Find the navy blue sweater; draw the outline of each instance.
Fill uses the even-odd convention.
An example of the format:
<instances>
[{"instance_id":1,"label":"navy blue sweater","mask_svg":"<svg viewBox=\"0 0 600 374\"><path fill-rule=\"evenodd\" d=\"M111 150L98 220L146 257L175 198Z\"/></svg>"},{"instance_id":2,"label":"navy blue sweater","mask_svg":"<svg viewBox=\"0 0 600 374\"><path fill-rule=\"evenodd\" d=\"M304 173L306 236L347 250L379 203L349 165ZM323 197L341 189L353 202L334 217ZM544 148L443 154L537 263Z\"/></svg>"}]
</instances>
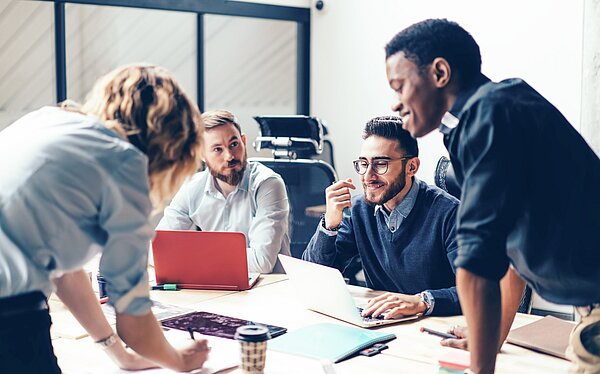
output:
<instances>
[{"instance_id":1,"label":"navy blue sweater","mask_svg":"<svg viewBox=\"0 0 600 374\"><path fill-rule=\"evenodd\" d=\"M431 315L439 316L462 314L455 285L455 272L454 261L457 255L457 244L455 236L456 213L459 201L439 188L430 186L423 182L419 182L419 190L414 207L393 234L386 224L383 213L375 214L375 207L368 205L362 195L353 199L350 217L344 217L337 235L330 236L318 229L303 254L303 259L309 261L337 268L342 272L354 257L360 256L368 288L406 294L415 294L426 290L430 291L436 301Z\"/></svg>"}]
</instances>

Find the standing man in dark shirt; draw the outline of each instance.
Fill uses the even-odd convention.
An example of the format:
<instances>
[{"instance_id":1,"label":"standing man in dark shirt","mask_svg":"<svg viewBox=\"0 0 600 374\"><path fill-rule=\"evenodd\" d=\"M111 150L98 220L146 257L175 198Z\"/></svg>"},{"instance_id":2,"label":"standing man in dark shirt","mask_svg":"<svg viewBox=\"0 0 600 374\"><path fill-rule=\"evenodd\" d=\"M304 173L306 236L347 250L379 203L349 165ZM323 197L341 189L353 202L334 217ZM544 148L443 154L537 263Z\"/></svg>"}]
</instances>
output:
<instances>
[{"instance_id":1,"label":"standing man in dark shirt","mask_svg":"<svg viewBox=\"0 0 600 374\"><path fill-rule=\"evenodd\" d=\"M472 36L457 24L446 20L426 20L411 26L397 34L386 46L387 77L391 88L398 94L398 102L393 108L403 118L404 126L414 137L420 137L440 127L462 192L457 224L458 256L457 261L457 285L463 310L469 327L468 346L471 352L471 369L477 373L490 373L494 371L496 353L507 335L516 311L525 280L540 296L554 303L574 305L581 316L581 321L572 334L568 354L581 372L600 372L600 269L598 265L600 221L598 210L600 206L600 159L557 109L523 80L510 79L495 84L482 74L480 51Z\"/></svg>"},{"instance_id":2,"label":"standing man in dark shirt","mask_svg":"<svg viewBox=\"0 0 600 374\"><path fill-rule=\"evenodd\" d=\"M454 261L456 257L455 225L458 200L436 187L429 186L414 177L420 165L417 142L403 127L399 117L377 117L368 122L363 133L364 140L359 158L354 163L355 170L359 174L364 190L364 196L358 196L352 200L349 190L355 188L351 179L341 180L326 189L326 213L303 255L303 259L344 270L353 258L360 256L367 284L371 289L391 291L372 299L364 310L362 315L377 317L382 314L388 319L418 314L431 315L455 315L461 313L455 284ZM342 213L345 208L351 208L351 215L344 218Z\"/></svg>"}]
</instances>

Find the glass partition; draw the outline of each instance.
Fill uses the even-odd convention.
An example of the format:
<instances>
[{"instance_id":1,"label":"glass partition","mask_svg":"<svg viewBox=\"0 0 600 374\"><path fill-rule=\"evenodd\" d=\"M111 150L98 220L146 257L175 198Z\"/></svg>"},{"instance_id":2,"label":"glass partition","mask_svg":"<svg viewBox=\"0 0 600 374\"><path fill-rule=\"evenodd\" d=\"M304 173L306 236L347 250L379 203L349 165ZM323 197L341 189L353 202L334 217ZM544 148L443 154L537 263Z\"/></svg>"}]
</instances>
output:
<instances>
[{"instance_id":1,"label":"glass partition","mask_svg":"<svg viewBox=\"0 0 600 374\"><path fill-rule=\"evenodd\" d=\"M204 15L204 26L205 63L204 67L205 85L205 110L225 109L234 113L240 122L243 130L247 134L249 156L270 156L270 151L262 151L258 153L252 148L251 143L259 133L259 127L252 117L257 115L296 114L296 102L297 26L295 22L228 16Z\"/></svg>"},{"instance_id":2,"label":"glass partition","mask_svg":"<svg viewBox=\"0 0 600 374\"><path fill-rule=\"evenodd\" d=\"M51 3L45 3L13 0L15 1L0 1L0 131L26 113L46 105L54 104L56 86L55 71L53 6Z\"/></svg>"},{"instance_id":3,"label":"glass partition","mask_svg":"<svg viewBox=\"0 0 600 374\"><path fill-rule=\"evenodd\" d=\"M197 16L193 13L90 5L66 4L65 13L67 91L68 98L78 101L82 101L98 77L123 64L146 62L164 67L173 73L192 100L196 103L197 49Z\"/></svg>"}]
</instances>

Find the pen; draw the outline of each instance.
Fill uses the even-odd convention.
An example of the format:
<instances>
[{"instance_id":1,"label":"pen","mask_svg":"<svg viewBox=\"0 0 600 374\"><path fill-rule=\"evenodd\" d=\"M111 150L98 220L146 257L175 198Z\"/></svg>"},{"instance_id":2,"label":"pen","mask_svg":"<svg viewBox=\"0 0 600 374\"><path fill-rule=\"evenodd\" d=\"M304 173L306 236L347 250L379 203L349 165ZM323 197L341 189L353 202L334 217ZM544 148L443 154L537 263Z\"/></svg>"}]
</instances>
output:
<instances>
[{"instance_id":1,"label":"pen","mask_svg":"<svg viewBox=\"0 0 600 374\"><path fill-rule=\"evenodd\" d=\"M424 327L421 327L420 330L421 332L425 332L445 339L456 339L459 338L455 335L447 333L441 332Z\"/></svg>"},{"instance_id":2,"label":"pen","mask_svg":"<svg viewBox=\"0 0 600 374\"><path fill-rule=\"evenodd\" d=\"M192 330L192 327L188 327L187 330L189 333L192 340L195 340L193 328Z\"/></svg>"},{"instance_id":3,"label":"pen","mask_svg":"<svg viewBox=\"0 0 600 374\"><path fill-rule=\"evenodd\" d=\"M179 289L177 285L178 284L161 284L159 285L155 285L150 288L153 290L174 291L178 291Z\"/></svg>"}]
</instances>

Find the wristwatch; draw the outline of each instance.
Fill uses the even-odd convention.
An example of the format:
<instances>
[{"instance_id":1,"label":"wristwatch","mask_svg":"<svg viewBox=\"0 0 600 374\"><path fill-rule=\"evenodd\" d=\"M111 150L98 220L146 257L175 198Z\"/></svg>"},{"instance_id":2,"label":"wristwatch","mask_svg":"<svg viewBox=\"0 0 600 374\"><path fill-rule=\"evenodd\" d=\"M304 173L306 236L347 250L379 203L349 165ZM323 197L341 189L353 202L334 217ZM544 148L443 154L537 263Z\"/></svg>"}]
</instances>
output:
<instances>
[{"instance_id":1,"label":"wristwatch","mask_svg":"<svg viewBox=\"0 0 600 374\"><path fill-rule=\"evenodd\" d=\"M429 315L433 310L434 304L435 302L432 294L428 291L424 291L418 294L421 300L425 305L426 309L423 313L423 315Z\"/></svg>"},{"instance_id":2,"label":"wristwatch","mask_svg":"<svg viewBox=\"0 0 600 374\"><path fill-rule=\"evenodd\" d=\"M109 348L117 342L117 337L115 333L112 333L111 335L106 338L100 340L95 342L95 344L97 344L103 349L107 349Z\"/></svg>"},{"instance_id":3,"label":"wristwatch","mask_svg":"<svg viewBox=\"0 0 600 374\"><path fill-rule=\"evenodd\" d=\"M333 228L330 228L326 227L325 219L325 215L324 212L321 216L321 224L324 229L330 231L338 231L341 225L341 224Z\"/></svg>"}]
</instances>

